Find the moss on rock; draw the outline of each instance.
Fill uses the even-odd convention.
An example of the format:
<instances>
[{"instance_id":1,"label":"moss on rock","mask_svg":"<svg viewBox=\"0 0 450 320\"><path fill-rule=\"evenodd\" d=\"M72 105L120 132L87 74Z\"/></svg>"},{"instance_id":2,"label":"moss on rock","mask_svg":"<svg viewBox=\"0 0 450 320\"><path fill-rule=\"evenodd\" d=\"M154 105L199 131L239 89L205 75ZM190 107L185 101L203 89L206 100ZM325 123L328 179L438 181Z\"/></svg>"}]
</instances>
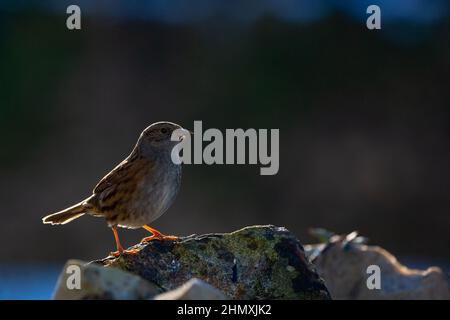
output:
<instances>
[{"instance_id":1,"label":"moss on rock","mask_svg":"<svg viewBox=\"0 0 450 320\"><path fill-rule=\"evenodd\" d=\"M136 256L125 255L118 258L109 257L101 261L106 267L115 267L136 274L160 287L164 291L170 290L180 286L192 278L198 278L221 290L228 297L234 299L329 299L330 295L323 282L305 257L303 247L295 236L286 229L269 225L270 226L251 226L231 233L221 234L210 234L181 238L177 241L163 241L155 240L148 243L134 246L140 251Z\"/></svg>"}]
</instances>

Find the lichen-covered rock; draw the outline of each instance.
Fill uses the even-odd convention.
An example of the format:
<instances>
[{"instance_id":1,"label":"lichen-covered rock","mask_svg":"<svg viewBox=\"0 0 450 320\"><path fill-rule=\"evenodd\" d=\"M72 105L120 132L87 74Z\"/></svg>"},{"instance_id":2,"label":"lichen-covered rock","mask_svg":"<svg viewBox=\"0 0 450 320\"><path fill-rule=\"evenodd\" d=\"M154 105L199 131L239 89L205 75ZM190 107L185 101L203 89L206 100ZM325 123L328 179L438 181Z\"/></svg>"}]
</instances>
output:
<instances>
[{"instance_id":1,"label":"lichen-covered rock","mask_svg":"<svg viewBox=\"0 0 450 320\"><path fill-rule=\"evenodd\" d=\"M227 299L225 295L217 289L203 281L199 279L195 278L190 280L186 283L180 287L175 289L158 295L153 298L156 300L225 300Z\"/></svg>"},{"instance_id":2,"label":"lichen-covered rock","mask_svg":"<svg viewBox=\"0 0 450 320\"><path fill-rule=\"evenodd\" d=\"M140 244L133 247L140 250L137 255L124 255L118 258L109 257L101 261L105 266L119 268L140 276L145 279L157 285L164 291L172 290L182 285L192 278L196 277L217 288L231 299L330 299L329 293L323 282L314 270L312 265L305 257L302 245L294 235L284 228L272 226L252 226L231 233L221 234L194 235L174 241L164 241L154 240L146 244Z\"/></svg>"},{"instance_id":3,"label":"lichen-covered rock","mask_svg":"<svg viewBox=\"0 0 450 320\"><path fill-rule=\"evenodd\" d=\"M57 300L113 299L122 300L149 299L161 292L160 288L137 276L127 272L114 268L106 268L97 264L88 264L85 262L77 260L69 260L65 265L57 283L53 298Z\"/></svg>"},{"instance_id":4,"label":"lichen-covered rock","mask_svg":"<svg viewBox=\"0 0 450 320\"><path fill-rule=\"evenodd\" d=\"M332 235L326 243L305 246L306 251L311 260L316 266L319 273L324 280L330 292L333 299L357 299L364 300L369 299L373 300L384 299L390 300L395 299L401 300L422 299L450 299L450 284L447 276L440 268L431 267L426 270L414 270L400 264L394 256L382 248L375 246L368 246L363 243L367 240L354 232L348 235ZM374 274L372 270L368 273L368 266L378 266L380 273L380 289L367 286L369 276Z\"/></svg>"}]
</instances>

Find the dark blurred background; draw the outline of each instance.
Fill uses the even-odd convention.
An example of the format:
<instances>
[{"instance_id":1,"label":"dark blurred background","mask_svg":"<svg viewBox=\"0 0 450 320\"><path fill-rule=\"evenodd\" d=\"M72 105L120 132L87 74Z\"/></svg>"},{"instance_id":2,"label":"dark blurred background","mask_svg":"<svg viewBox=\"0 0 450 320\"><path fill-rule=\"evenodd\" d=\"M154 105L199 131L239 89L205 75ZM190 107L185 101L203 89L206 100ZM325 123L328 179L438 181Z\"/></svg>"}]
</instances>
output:
<instances>
[{"instance_id":1,"label":"dark blurred background","mask_svg":"<svg viewBox=\"0 0 450 320\"><path fill-rule=\"evenodd\" d=\"M447 269L450 262L449 148L450 128L450 2L437 0L347 1L318 0L246 1L56 1L0 1L0 193L2 223L0 227L0 298L49 298L62 264L69 258L88 260L104 257L114 248L113 236L103 219L84 217L65 226L51 227L40 222L43 216L74 204L90 194L97 181L129 153L142 129L156 121L169 120L190 128L195 120L202 120L205 128L280 128L280 172L274 176L259 176L259 166L185 166L181 192L173 207L152 225L166 234L188 235L193 233L226 232L252 224L272 224L284 226L295 233L304 244L314 241L308 234L309 227L322 227L341 233L356 230L393 253L404 263L422 267L435 264ZM78 3L82 13L82 30L70 32L66 27L66 7ZM371 31L366 28L366 9L371 3L381 6L382 30ZM131 246L147 234L144 230L119 230L124 245Z\"/></svg>"}]
</instances>

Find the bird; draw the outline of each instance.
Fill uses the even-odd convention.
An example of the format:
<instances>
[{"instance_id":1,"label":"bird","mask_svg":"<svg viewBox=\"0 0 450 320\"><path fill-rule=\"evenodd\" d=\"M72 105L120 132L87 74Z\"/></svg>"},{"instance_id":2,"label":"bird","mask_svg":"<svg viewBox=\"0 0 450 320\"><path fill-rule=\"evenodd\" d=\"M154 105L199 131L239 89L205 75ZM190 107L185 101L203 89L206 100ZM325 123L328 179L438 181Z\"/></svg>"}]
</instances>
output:
<instances>
[{"instance_id":1,"label":"bird","mask_svg":"<svg viewBox=\"0 0 450 320\"><path fill-rule=\"evenodd\" d=\"M164 240L178 240L177 236L166 236L148 225L161 216L172 205L179 191L181 182L181 163L172 160L171 154L173 149L191 131L184 129L179 125L168 121L160 121L152 124L143 130L130 154L112 170L100 180L94 188L91 196L72 206L58 212L45 216L42 220L44 224L61 225L68 223L84 215L90 215L96 217L103 217L113 232L117 250L109 254L117 258L122 254L135 254L139 251L135 249L124 250L120 242L117 230L118 227L133 229L143 228L150 232L151 236L143 238L141 243L145 243L155 239ZM177 130L178 139L172 140L172 133Z\"/></svg>"}]
</instances>

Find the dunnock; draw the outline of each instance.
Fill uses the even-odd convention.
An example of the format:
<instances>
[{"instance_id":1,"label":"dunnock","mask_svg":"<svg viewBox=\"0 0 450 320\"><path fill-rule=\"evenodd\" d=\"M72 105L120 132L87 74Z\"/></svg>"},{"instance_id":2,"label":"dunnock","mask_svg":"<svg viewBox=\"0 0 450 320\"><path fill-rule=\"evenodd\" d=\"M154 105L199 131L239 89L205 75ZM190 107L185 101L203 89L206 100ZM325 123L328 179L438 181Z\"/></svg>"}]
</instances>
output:
<instances>
[{"instance_id":1,"label":"dunnock","mask_svg":"<svg viewBox=\"0 0 450 320\"><path fill-rule=\"evenodd\" d=\"M117 249L112 255L117 256L123 253L136 254L135 250L124 250L120 243L117 232L117 226L134 229L142 227L151 232L152 236L142 239L143 243L153 239L168 240L177 240L176 236L166 236L147 225L162 215L172 204L179 190L181 179L181 165L172 163L171 154L172 149L179 142L171 140L172 132L177 129L185 130L178 125L170 122L158 122L149 126L143 131L130 155L102 179L95 187L91 196L77 204L59 212L43 217L43 224L65 224L86 214L98 217L104 217L114 233Z\"/></svg>"}]
</instances>

